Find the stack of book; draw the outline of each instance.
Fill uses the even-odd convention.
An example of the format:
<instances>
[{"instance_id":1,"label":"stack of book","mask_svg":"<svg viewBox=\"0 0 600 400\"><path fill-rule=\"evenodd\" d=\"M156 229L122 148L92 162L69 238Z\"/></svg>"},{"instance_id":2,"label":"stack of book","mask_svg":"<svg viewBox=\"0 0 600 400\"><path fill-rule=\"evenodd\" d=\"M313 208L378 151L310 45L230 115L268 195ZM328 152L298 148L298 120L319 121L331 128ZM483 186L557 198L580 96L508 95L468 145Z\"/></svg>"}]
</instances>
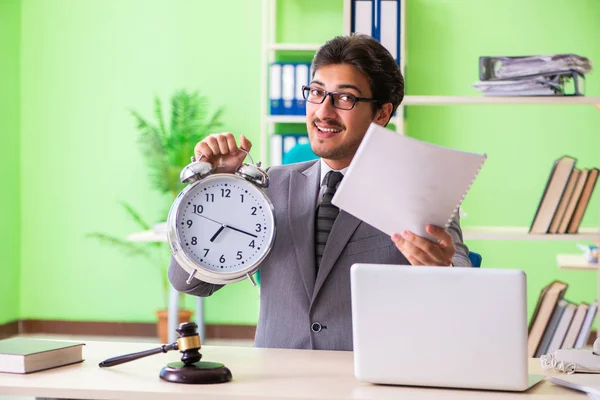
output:
<instances>
[{"instance_id":1,"label":"stack of book","mask_svg":"<svg viewBox=\"0 0 600 400\"><path fill-rule=\"evenodd\" d=\"M572 54L554 54L546 55L515 57L480 57L479 70L480 80L472 85L486 96L547 96L584 95L585 74L591 72L591 62L587 58Z\"/></svg>"},{"instance_id":2,"label":"stack of book","mask_svg":"<svg viewBox=\"0 0 600 400\"><path fill-rule=\"evenodd\" d=\"M556 234L577 233L598 179L599 172L598 168L575 168L576 158L565 155L554 162L541 199L528 233L538 234L549 233Z\"/></svg>"},{"instance_id":3,"label":"stack of book","mask_svg":"<svg viewBox=\"0 0 600 400\"><path fill-rule=\"evenodd\" d=\"M528 356L538 358L542 355L554 353L557 349L578 348L586 347L599 303L595 301L590 304L583 302L579 304L570 301L564 298L568 284L560 281L554 281L542 289L529 325L528 342Z\"/></svg>"}]
</instances>

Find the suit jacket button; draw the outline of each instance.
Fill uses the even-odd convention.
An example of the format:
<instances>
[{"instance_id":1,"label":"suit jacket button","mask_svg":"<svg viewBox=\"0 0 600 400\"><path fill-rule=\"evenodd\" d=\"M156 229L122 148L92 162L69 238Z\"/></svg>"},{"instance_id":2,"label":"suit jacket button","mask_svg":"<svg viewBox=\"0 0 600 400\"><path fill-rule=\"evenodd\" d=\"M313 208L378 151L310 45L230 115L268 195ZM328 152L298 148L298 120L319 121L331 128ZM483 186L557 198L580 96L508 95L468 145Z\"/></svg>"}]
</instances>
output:
<instances>
[{"instance_id":1,"label":"suit jacket button","mask_svg":"<svg viewBox=\"0 0 600 400\"><path fill-rule=\"evenodd\" d=\"M322 329L322 325L320 323L316 322L311 325L311 329L313 332L317 332L317 333L321 331Z\"/></svg>"}]
</instances>

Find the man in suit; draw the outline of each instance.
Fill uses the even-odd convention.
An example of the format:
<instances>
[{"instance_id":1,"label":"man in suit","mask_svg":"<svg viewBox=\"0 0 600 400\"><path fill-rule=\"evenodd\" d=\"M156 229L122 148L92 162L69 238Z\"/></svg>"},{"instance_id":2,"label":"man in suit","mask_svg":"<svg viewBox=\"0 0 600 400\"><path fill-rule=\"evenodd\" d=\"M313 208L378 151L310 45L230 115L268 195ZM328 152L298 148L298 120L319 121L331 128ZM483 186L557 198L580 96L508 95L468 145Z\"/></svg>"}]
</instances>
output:
<instances>
[{"instance_id":1,"label":"man in suit","mask_svg":"<svg viewBox=\"0 0 600 400\"><path fill-rule=\"evenodd\" d=\"M397 64L390 54L379 42L365 35L354 35L334 38L321 47L313 59L313 75L309 86L303 91L307 102L307 129L312 150L320 160L269 168L270 185L266 192L274 205L277 235L272 250L261 265L260 313L255 340L256 347L344 350L353 349L350 286L350 266L355 263L369 263L456 266L470 266L457 215L447 229L428 225L427 231L439 240L435 242L408 232L400 232L391 237L330 204L321 204L334 188L323 187L323 182L336 175L341 178L347 169L370 123L387 124L403 98L404 82ZM209 136L196 145L195 154L220 167L219 171L232 173L245 157L231 132ZM173 259L169 271L170 282L179 291L199 296L209 296L222 286L194 280L187 285L188 274ZM242 135L239 146L249 151L252 144Z\"/></svg>"}]
</instances>

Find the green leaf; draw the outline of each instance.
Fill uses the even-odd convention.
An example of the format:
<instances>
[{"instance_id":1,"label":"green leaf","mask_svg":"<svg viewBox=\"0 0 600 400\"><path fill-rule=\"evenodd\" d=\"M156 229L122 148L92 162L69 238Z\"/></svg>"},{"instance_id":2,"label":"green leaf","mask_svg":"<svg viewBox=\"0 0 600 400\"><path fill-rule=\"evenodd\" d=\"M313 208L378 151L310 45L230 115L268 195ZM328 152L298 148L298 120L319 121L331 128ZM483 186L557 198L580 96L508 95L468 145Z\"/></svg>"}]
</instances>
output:
<instances>
[{"instance_id":1,"label":"green leaf","mask_svg":"<svg viewBox=\"0 0 600 400\"><path fill-rule=\"evenodd\" d=\"M129 204L125 202L121 201L120 203L129 215L142 229L147 230L151 229L151 225L145 221L137 211Z\"/></svg>"},{"instance_id":2,"label":"green leaf","mask_svg":"<svg viewBox=\"0 0 600 400\"><path fill-rule=\"evenodd\" d=\"M164 121L162 109L162 104L159 98L155 96L155 116L158 122L159 132L162 139L168 138L168 134Z\"/></svg>"},{"instance_id":3,"label":"green leaf","mask_svg":"<svg viewBox=\"0 0 600 400\"><path fill-rule=\"evenodd\" d=\"M170 129L164 119L162 104L157 96L154 100L154 116L156 120L156 125L150 123L136 112L131 112L137 123L137 128L140 133L138 142L146 163L152 186L160 192L168 194L176 194L184 188L179 179L179 173L189 163L196 144L221 126L222 109L218 109L210 116L208 112L208 98L199 95L199 92L190 92L183 90L177 90L171 98Z\"/></svg>"},{"instance_id":4,"label":"green leaf","mask_svg":"<svg viewBox=\"0 0 600 400\"><path fill-rule=\"evenodd\" d=\"M128 256L143 256L153 260L153 255L146 249L139 245L135 243L124 240L116 237L101 233L91 233L86 235L87 238L91 238L99 240L103 244L112 246L117 248L124 254Z\"/></svg>"}]
</instances>

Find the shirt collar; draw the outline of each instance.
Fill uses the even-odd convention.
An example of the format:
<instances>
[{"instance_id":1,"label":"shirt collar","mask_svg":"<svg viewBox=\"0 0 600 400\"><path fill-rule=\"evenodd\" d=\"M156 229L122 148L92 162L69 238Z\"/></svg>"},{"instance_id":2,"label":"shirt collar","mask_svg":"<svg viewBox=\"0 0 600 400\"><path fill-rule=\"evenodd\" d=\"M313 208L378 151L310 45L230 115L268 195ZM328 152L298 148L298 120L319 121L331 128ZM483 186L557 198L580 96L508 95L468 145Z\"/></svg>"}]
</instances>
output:
<instances>
[{"instance_id":1,"label":"shirt collar","mask_svg":"<svg viewBox=\"0 0 600 400\"><path fill-rule=\"evenodd\" d=\"M328 166L326 162L321 158L320 160L321 168L320 185L322 185L325 176L329 171L333 170L332 168ZM341 170L334 170L341 173L343 174L341 175L345 175L349 167L346 167Z\"/></svg>"}]
</instances>

